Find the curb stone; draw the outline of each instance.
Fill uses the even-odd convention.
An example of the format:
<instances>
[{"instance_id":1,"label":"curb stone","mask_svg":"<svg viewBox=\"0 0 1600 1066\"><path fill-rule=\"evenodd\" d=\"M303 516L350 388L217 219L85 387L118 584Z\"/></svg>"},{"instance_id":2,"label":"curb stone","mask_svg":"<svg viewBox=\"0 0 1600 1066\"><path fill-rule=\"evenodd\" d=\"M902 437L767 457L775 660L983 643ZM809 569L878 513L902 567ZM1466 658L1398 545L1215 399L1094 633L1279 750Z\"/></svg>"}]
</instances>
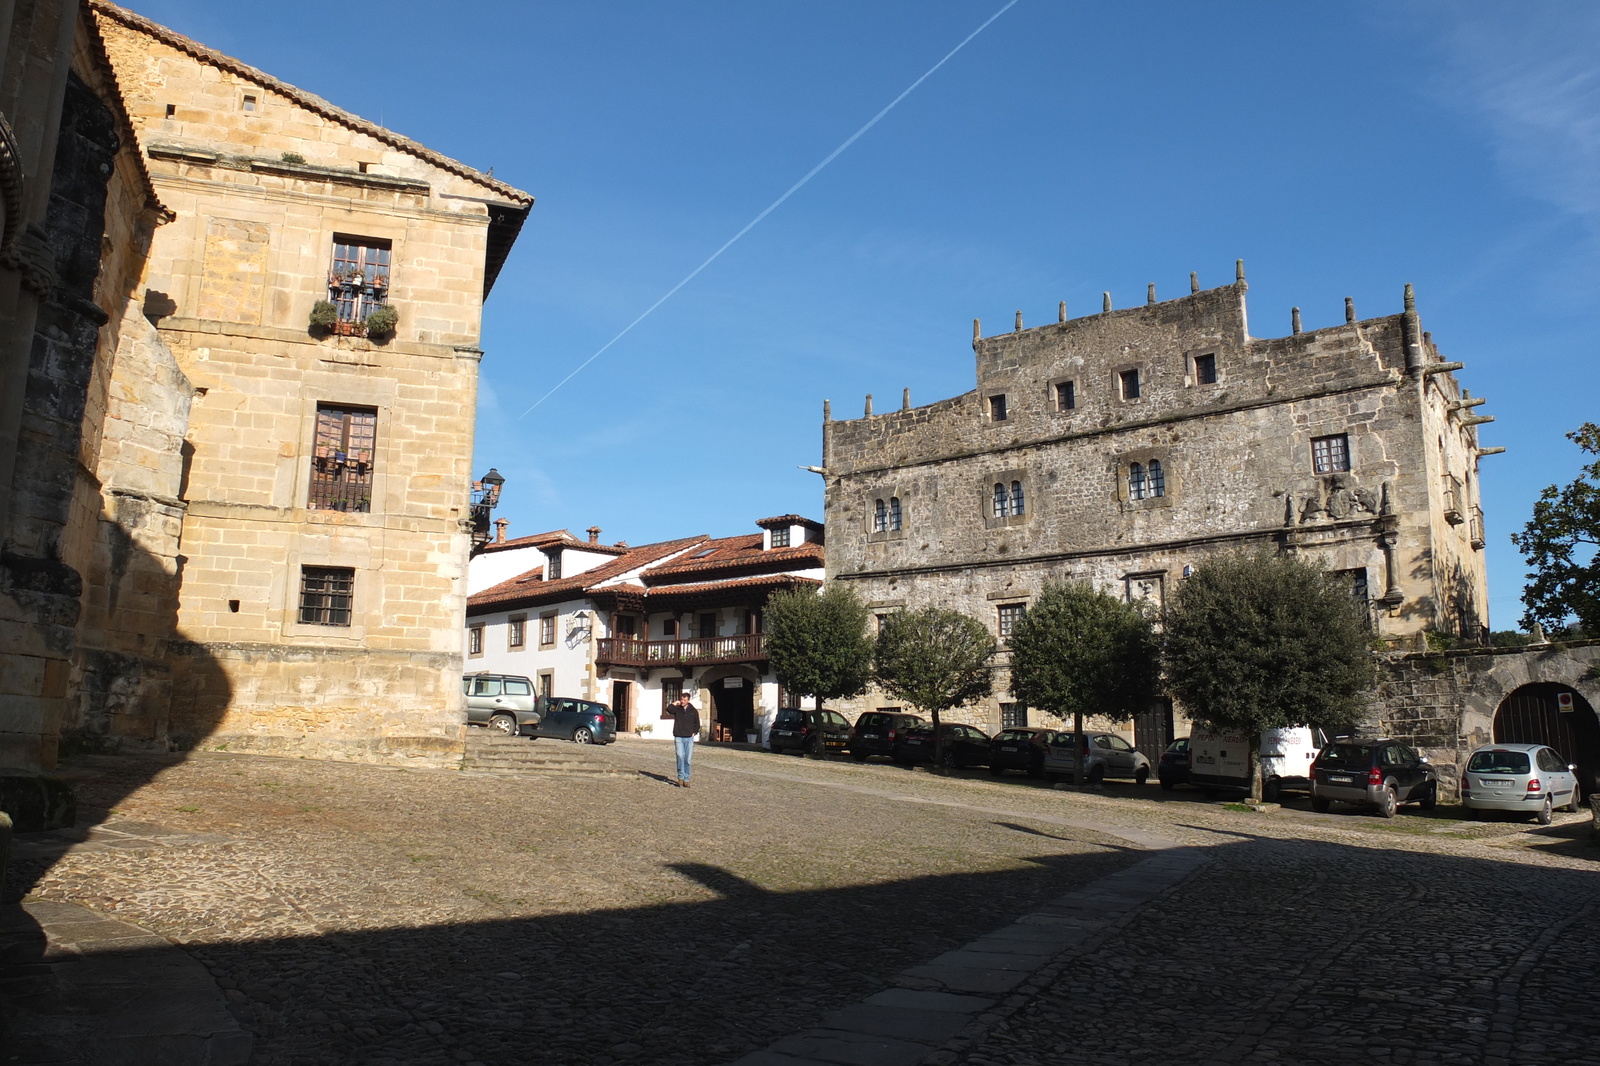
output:
<instances>
[{"instance_id":1,"label":"curb stone","mask_svg":"<svg viewBox=\"0 0 1600 1066\"><path fill-rule=\"evenodd\" d=\"M1129 922L1144 905L1171 892L1209 859L1200 848L1168 846L1150 858L1052 900L1012 923L896 976L888 989L827 1015L819 1026L802 1030L734 1061L730 1066L950 1066L983 1042L990 1030L1051 984L1072 959Z\"/></svg>"}]
</instances>

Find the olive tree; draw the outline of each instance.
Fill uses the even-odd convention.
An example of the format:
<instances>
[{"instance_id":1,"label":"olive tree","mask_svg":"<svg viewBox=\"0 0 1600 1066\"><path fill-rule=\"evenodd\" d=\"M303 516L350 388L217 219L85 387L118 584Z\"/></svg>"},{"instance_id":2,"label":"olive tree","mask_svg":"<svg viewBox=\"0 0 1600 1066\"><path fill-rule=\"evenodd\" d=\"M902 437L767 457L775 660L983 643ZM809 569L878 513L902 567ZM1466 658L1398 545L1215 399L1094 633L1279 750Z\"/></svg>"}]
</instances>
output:
<instances>
[{"instance_id":1,"label":"olive tree","mask_svg":"<svg viewBox=\"0 0 1600 1066\"><path fill-rule=\"evenodd\" d=\"M1354 722L1375 679L1371 629L1365 612L1346 587L1297 558L1266 551L1241 551L1215 557L1201 564L1179 584L1164 614L1162 641L1167 686L1194 719L1248 736L1252 801L1261 800L1260 733L1265 730L1298 725L1325 726Z\"/></svg>"},{"instance_id":2,"label":"olive tree","mask_svg":"<svg viewBox=\"0 0 1600 1066\"><path fill-rule=\"evenodd\" d=\"M810 586L782 591L769 596L763 612L765 651L777 679L791 694L816 697L819 709L825 700L854 696L864 691L872 670L872 639L868 630L869 612L853 588L834 583L819 592Z\"/></svg>"},{"instance_id":3,"label":"olive tree","mask_svg":"<svg viewBox=\"0 0 1600 1066\"><path fill-rule=\"evenodd\" d=\"M1158 654L1150 618L1137 607L1083 583L1046 583L1035 603L1014 623L1011 633L1011 693L1024 704L1074 718L1075 783L1083 784L1083 719L1086 714L1108 714L1125 718L1143 709L1155 698L1158 688Z\"/></svg>"},{"instance_id":4,"label":"olive tree","mask_svg":"<svg viewBox=\"0 0 1600 1066\"><path fill-rule=\"evenodd\" d=\"M874 678L887 694L929 714L934 724L936 768L944 766L944 739L940 728L942 712L974 702L992 692L992 661L996 647L995 638L981 622L957 611L932 607L886 615L876 641Z\"/></svg>"}]
</instances>

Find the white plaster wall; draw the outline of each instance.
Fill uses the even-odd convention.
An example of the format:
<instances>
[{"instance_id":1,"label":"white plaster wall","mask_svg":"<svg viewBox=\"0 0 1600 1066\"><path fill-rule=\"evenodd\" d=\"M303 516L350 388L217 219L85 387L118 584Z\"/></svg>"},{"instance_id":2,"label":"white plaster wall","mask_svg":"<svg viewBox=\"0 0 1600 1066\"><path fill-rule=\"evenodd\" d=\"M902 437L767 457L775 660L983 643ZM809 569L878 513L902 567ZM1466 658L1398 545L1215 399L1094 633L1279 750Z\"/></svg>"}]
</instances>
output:
<instances>
[{"instance_id":1,"label":"white plaster wall","mask_svg":"<svg viewBox=\"0 0 1600 1066\"><path fill-rule=\"evenodd\" d=\"M468 567L468 596L503 582L544 564L544 555L538 548L528 547L481 553L471 558Z\"/></svg>"}]
</instances>

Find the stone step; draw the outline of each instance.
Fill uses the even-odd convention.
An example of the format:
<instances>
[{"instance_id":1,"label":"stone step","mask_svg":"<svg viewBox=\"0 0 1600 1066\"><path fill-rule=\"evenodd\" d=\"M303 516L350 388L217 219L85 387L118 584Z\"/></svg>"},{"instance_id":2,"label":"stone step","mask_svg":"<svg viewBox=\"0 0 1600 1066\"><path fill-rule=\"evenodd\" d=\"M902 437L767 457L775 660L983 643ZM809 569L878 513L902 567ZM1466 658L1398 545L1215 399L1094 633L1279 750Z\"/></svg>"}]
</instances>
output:
<instances>
[{"instance_id":1,"label":"stone step","mask_svg":"<svg viewBox=\"0 0 1600 1066\"><path fill-rule=\"evenodd\" d=\"M632 776L631 771L615 768L603 747L577 744L548 738L513 737L484 729L471 729L467 735L463 771L506 775L526 774L532 776Z\"/></svg>"}]
</instances>

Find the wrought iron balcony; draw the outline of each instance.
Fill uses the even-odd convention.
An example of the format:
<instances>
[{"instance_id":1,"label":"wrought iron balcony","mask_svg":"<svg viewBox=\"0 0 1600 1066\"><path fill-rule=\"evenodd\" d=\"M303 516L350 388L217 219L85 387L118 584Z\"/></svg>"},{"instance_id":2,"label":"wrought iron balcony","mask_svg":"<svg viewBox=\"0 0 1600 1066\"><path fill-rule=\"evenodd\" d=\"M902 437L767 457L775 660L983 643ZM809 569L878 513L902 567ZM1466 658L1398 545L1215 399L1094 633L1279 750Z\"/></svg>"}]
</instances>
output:
<instances>
[{"instance_id":1,"label":"wrought iron balcony","mask_svg":"<svg viewBox=\"0 0 1600 1066\"><path fill-rule=\"evenodd\" d=\"M644 667L661 666L692 666L764 660L763 634L755 633L707 638L687 638L651 641L633 637L599 638L596 660L607 664Z\"/></svg>"}]
</instances>

